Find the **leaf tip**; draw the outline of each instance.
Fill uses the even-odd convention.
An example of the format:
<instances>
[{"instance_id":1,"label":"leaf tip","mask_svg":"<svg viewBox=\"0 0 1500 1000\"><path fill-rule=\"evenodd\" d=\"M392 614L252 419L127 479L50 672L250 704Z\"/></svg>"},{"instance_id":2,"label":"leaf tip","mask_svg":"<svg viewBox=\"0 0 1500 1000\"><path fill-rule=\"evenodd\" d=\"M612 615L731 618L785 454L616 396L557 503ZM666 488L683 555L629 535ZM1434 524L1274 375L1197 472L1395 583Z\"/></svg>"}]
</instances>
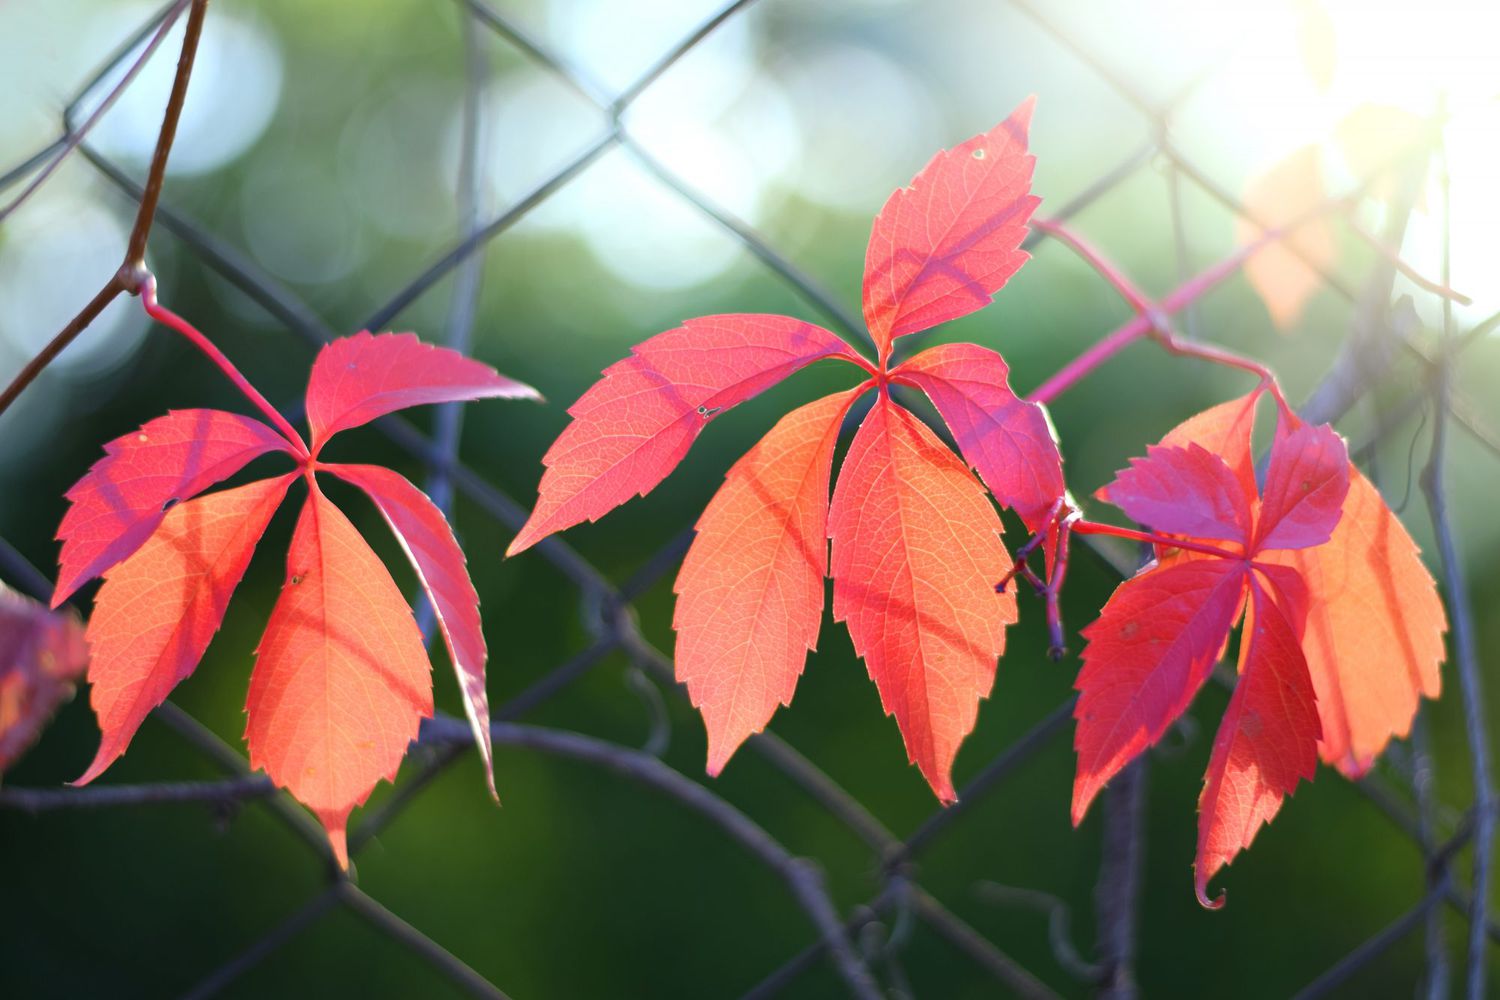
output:
<instances>
[{"instance_id":1,"label":"leaf tip","mask_svg":"<svg viewBox=\"0 0 1500 1000\"><path fill-rule=\"evenodd\" d=\"M102 743L93 761L85 772L78 778L68 784L73 787L82 787L88 785L105 772L120 755L120 751L110 749L106 744Z\"/></svg>"},{"instance_id":2,"label":"leaf tip","mask_svg":"<svg viewBox=\"0 0 1500 1000\"><path fill-rule=\"evenodd\" d=\"M1037 101L1037 95L1033 93L1027 96L1017 107L1010 117L1020 125L1024 137L1028 133Z\"/></svg>"},{"instance_id":3,"label":"leaf tip","mask_svg":"<svg viewBox=\"0 0 1500 1000\"><path fill-rule=\"evenodd\" d=\"M1086 779L1081 775L1075 780L1070 813L1071 822L1074 827L1078 827L1086 816L1089 808L1100 787L1097 781Z\"/></svg>"},{"instance_id":4,"label":"leaf tip","mask_svg":"<svg viewBox=\"0 0 1500 1000\"><path fill-rule=\"evenodd\" d=\"M347 823L349 810L345 809L340 812L327 812L319 811L319 818L325 828L333 855L341 871L345 873L349 872L350 862L347 841Z\"/></svg>"},{"instance_id":5,"label":"leaf tip","mask_svg":"<svg viewBox=\"0 0 1500 1000\"><path fill-rule=\"evenodd\" d=\"M1195 866L1195 893L1198 903L1206 910L1214 911L1222 909L1226 902L1227 892L1221 889L1218 895L1210 900L1207 894L1207 882L1209 876L1203 873L1201 866Z\"/></svg>"}]
</instances>

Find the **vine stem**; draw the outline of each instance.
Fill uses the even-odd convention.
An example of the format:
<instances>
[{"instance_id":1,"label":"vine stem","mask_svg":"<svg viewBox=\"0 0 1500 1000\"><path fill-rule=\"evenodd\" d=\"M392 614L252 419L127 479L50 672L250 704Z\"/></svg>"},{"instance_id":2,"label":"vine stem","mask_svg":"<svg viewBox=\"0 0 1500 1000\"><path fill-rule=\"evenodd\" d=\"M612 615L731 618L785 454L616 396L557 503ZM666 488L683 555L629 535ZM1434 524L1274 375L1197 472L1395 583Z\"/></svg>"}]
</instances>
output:
<instances>
[{"instance_id":1,"label":"vine stem","mask_svg":"<svg viewBox=\"0 0 1500 1000\"><path fill-rule=\"evenodd\" d=\"M1244 370L1257 375L1272 392L1283 412L1291 412L1270 371L1255 361L1212 346L1181 340L1172 333L1170 318L1203 297L1208 292L1239 271L1250 257L1266 246L1281 239L1312 218L1344 203L1334 199L1288 226L1268 230L1258 238L1192 278L1157 302L1146 295L1102 253L1060 221L1034 218L1033 224L1070 248L1106 279L1136 312L1135 316L1068 363L1027 397L1030 401L1046 405L1136 341L1150 338L1175 356L1195 357L1208 362Z\"/></svg>"},{"instance_id":2,"label":"vine stem","mask_svg":"<svg viewBox=\"0 0 1500 1000\"><path fill-rule=\"evenodd\" d=\"M1221 547L1180 538L1165 536L1151 532L1127 528L1081 519L1071 521L1071 531L1076 534L1091 535L1105 535L1181 549L1236 560L1245 558L1244 554Z\"/></svg>"},{"instance_id":3,"label":"vine stem","mask_svg":"<svg viewBox=\"0 0 1500 1000\"><path fill-rule=\"evenodd\" d=\"M121 293L139 293L142 279L148 274L144 266L144 253L163 183L166 166L175 137L201 35L208 0L192 0L185 27L183 43L171 92L164 114L136 218L131 231L122 265L89 302L42 350L27 363L0 395L0 414L4 413L49 364Z\"/></svg>"},{"instance_id":4,"label":"vine stem","mask_svg":"<svg viewBox=\"0 0 1500 1000\"><path fill-rule=\"evenodd\" d=\"M147 272L140 281L139 294L145 311L151 318L181 334L210 359L221 371L270 421L292 446L297 457L304 462L310 458L310 451L298 432L265 398L234 365L224 353L189 322L157 301L155 278Z\"/></svg>"}]
</instances>

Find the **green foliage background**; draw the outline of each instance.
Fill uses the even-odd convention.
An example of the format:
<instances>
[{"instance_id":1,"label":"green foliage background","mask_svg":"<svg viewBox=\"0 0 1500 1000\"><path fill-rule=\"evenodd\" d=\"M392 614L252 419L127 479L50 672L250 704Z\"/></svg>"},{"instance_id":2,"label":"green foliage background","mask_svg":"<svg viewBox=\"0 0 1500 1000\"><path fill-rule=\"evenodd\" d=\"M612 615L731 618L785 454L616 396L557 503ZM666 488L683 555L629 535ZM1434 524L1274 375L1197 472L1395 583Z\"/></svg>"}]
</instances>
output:
<instances>
[{"instance_id":1,"label":"green foliage background","mask_svg":"<svg viewBox=\"0 0 1500 1000\"><path fill-rule=\"evenodd\" d=\"M587 767L504 749L495 763L504 807L491 804L472 756L449 770L356 860L359 885L515 997L736 996L814 938L782 883L678 803ZM444 128L463 100L459 10L453 3L215 0L211 12L254 20L278 43L284 72L277 114L246 154L207 174L169 177L165 201L239 247L256 212L274 213L283 249L357 245L357 267L333 281L303 280L273 255L258 257L335 328L348 330L453 242L457 230ZM220 815L191 806L25 816L1 811L0 994L17 997L162 996L180 993L323 889L320 865L261 804ZM1193 902L1190 871L1198 789L1224 693L1210 689L1193 708L1193 726L1150 764L1139 976L1147 995L1259 997L1288 995L1418 899L1425 888L1419 851L1368 800L1330 771L1301 790L1226 877L1228 909L1207 914ZM1016 8L977 2L806 4L769 0L743 15L758 72L776 78L831 44L858 44L885 55L925 88L931 120L920 137L878 137L897 152L884 189L903 184L934 150L987 127L1036 91L1037 190L1053 211L1149 138L1149 123ZM463 459L523 504L532 500L543 450L565 423L565 406L633 343L698 313L771 310L822 318L744 250L724 273L694 287L647 289L621 280L574 231L523 226L496 239L486 253L473 354L544 391L548 404L479 403L466 411ZM984 898L982 882L1052 891L1072 907L1074 940L1089 950L1101 822L1067 823L1072 754L1064 735L987 796L920 864L922 883L1015 959L1066 995L1083 995L1053 959L1042 915ZM186 346L157 329L124 364L85 379L46 378L30 391L42 401L1 423L0 534L49 570L64 491L98 456L101 444L170 407L244 405ZM828 620L792 707L773 728L903 835L936 809L841 629ZM1091 377L1053 407L1074 494L1087 495L1179 419L1247 388L1243 380L1139 346ZM503 561L509 533L461 498L454 514L484 606L496 706L589 644L577 594L539 554ZM1046 243L991 307L935 333L1001 349L1024 392L1130 313L1068 250ZM846 374L816 367L715 423L666 486L567 539L617 582L697 517L731 462L787 407L846 384ZM337 908L239 981L229 995L437 996L449 988L426 964ZM158 226L150 255L168 304L199 323L275 402L298 399L313 353ZM799 854L819 858L844 909L877 892L876 866L862 845L754 753L741 753L711 786ZM1351 327L1350 304L1325 290L1290 337L1277 334L1247 283L1233 279L1192 317L1202 336L1270 361L1296 401L1311 391ZM277 517L208 657L174 700L236 745L253 648L276 594L291 509ZM857 306L864 240L884 192L856 210L819 202L794 170L769 186L756 226L851 308ZM959 784L1068 696L1077 661L1047 662L1039 606L1025 598L992 694L957 764ZM1156 156L1075 220L1149 290L1165 292L1181 278L1169 213L1169 166ZM1500 462L1458 432L1449 469L1486 666L1500 663L1498 532L1490 513ZM616 653L527 720L642 745L652 721ZM70 705L6 783L52 787L81 773L97 738L83 698ZM994 983L919 924L900 955L918 996L992 997ZM206 779L217 771L162 725L149 721L107 782ZM1232 190L1252 171L1208 94L1185 110L1180 144ZM1449 693L1430 713L1438 789L1455 811L1469 801L1469 765L1455 678L1445 671ZM1232 216L1186 181L1182 193L1189 272L1231 250ZM1348 996L1409 996L1422 968L1419 932L1355 979ZM1406 494L1427 446L1413 421L1388 437L1376 474L1394 504ZM1471 350L1458 376L1485 421L1500 422L1494 341ZM1070 627L1084 626L1114 585L1106 569L1080 556L1065 599ZM669 693L670 765L699 776L705 748L700 721ZM493 89L554 86L543 71L500 40L484 37ZM418 300L394 324L440 340L454 299L451 277ZM44 198L94 198L125 219L131 207L76 162ZM419 480L423 470L369 429L348 435L339 455L389 463ZM638 602L644 633L670 651L671 573ZM598 6L501 5L545 36ZM409 591L412 579L371 508L338 493ZM1171 73L1121 44L1118 62L1162 94ZM800 95L795 110L807 135L836 127L816 94ZM1374 258L1346 236L1338 270L1356 288ZM822 965L787 995L837 996L839 983ZM46 17L82 30L101 8L73 0ZM384 144L357 143L357 125L378 112L395 127ZM438 651L434 679L440 708L459 712L452 676ZM1417 489L1402 516L1426 549L1431 532ZM17 160L48 132L7 132L4 161ZM17 35L0 33L3 58L46 60ZM1094 7L1074 2L1052 12L1086 33ZM1358 442L1374 423L1363 407L1341 429ZM85 67L108 50L97 38L68 57ZM1419 384L1403 375L1375 396L1390 403ZM65 285L70 309L92 290L81 275ZM423 223L399 233L379 220L396 212ZM541 140L506 133L491 156ZM849 78L829 101L859 100L860 79ZM643 226L637 252L665 252ZM1500 719L1500 684L1490 683L1490 715ZM850 170L859 168L864 144L849 141ZM702 15L672 11L686 30Z\"/></svg>"}]
</instances>

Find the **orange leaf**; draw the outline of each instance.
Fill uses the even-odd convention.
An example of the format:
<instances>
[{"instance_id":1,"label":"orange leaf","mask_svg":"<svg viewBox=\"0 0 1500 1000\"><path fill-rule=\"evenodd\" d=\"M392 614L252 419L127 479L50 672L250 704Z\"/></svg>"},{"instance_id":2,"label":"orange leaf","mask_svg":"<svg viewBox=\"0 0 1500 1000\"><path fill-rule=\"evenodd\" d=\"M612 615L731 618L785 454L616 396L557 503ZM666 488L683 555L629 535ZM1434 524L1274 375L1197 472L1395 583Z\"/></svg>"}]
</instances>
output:
<instances>
[{"instance_id":1,"label":"orange leaf","mask_svg":"<svg viewBox=\"0 0 1500 1000\"><path fill-rule=\"evenodd\" d=\"M778 706L790 703L808 651L814 648L822 616L828 546L827 525L832 458L843 416L861 389L828 396L789 413L735 464L697 524L697 533L675 584L676 671L704 718L709 737L708 772L716 775L745 738L765 727Z\"/></svg>"},{"instance_id":2,"label":"orange leaf","mask_svg":"<svg viewBox=\"0 0 1500 1000\"><path fill-rule=\"evenodd\" d=\"M291 474L188 500L171 508L157 529L135 553L106 572L87 630L90 653L91 702L103 737L94 760L76 784L89 784L124 753L142 721L194 670L221 623L231 595L242 578L264 530L296 474Z\"/></svg>"},{"instance_id":3,"label":"orange leaf","mask_svg":"<svg viewBox=\"0 0 1500 1000\"><path fill-rule=\"evenodd\" d=\"M1245 264L1246 277L1267 306L1275 325L1284 331L1297 323L1309 299L1324 283L1318 270L1328 270L1335 263L1337 250L1333 232L1325 216L1321 215L1297 226L1290 235L1259 250ZM1268 226L1281 227L1295 223L1326 200L1319 152L1316 145L1299 150L1251 182L1243 199L1249 215ZM1247 220L1236 219L1236 241L1249 244L1263 235L1261 227Z\"/></svg>"},{"instance_id":4,"label":"orange leaf","mask_svg":"<svg viewBox=\"0 0 1500 1000\"><path fill-rule=\"evenodd\" d=\"M422 639L403 596L381 562L345 516L310 482L311 490L290 545L286 580L258 650L247 703L250 761L316 813L327 830L338 860L347 868L346 825L351 810L366 799L379 779L392 780L422 718L432 713L430 666Z\"/></svg>"},{"instance_id":5,"label":"orange leaf","mask_svg":"<svg viewBox=\"0 0 1500 1000\"><path fill-rule=\"evenodd\" d=\"M0 775L32 744L58 707L73 694L75 680L83 674L88 659L82 625L73 611L57 612L0 584Z\"/></svg>"},{"instance_id":6,"label":"orange leaf","mask_svg":"<svg viewBox=\"0 0 1500 1000\"><path fill-rule=\"evenodd\" d=\"M968 469L925 425L882 393L855 436L835 489L830 516L835 617L847 623L856 650L865 660L887 713L896 716L909 754L942 802L956 800L950 772L960 742L973 729L979 702L991 689L1006 627L1017 619L1014 593L996 594L994 587L1010 568L1010 557L1000 542L1001 524L993 507Z\"/></svg>"},{"instance_id":7,"label":"orange leaf","mask_svg":"<svg viewBox=\"0 0 1500 1000\"><path fill-rule=\"evenodd\" d=\"M1297 568L1309 587L1310 599L1303 645L1317 695L1323 730L1321 758L1352 778L1364 774L1392 737L1406 736L1421 696L1438 697L1447 619L1433 581L1419 557L1417 546L1370 482L1351 463L1349 489L1340 521L1329 543L1302 551L1267 553L1265 559Z\"/></svg>"}]
</instances>

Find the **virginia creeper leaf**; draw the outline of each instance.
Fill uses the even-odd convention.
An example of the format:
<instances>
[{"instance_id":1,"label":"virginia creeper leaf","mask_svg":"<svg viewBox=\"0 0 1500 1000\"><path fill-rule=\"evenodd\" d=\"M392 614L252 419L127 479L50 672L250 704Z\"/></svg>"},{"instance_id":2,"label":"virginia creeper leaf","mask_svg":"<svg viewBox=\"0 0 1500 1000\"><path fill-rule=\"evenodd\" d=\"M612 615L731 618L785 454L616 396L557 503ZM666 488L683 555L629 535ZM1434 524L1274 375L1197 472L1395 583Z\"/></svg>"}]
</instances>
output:
<instances>
[{"instance_id":1,"label":"virginia creeper leaf","mask_svg":"<svg viewBox=\"0 0 1500 1000\"><path fill-rule=\"evenodd\" d=\"M1262 549L1308 548L1327 541L1338 523L1349 486L1349 458L1343 439L1326 425L1315 427L1304 425L1280 434L1272 451L1256 529L1256 547Z\"/></svg>"},{"instance_id":2,"label":"virginia creeper leaf","mask_svg":"<svg viewBox=\"0 0 1500 1000\"><path fill-rule=\"evenodd\" d=\"M779 705L789 704L809 650L814 648L821 623L828 549L827 526L832 458L845 412L858 394L858 390L828 396L790 412L729 470L724 483L697 523L697 533L675 584L676 671L708 729L708 772L716 776L743 740L764 728Z\"/></svg>"},{"instance_id":3,"label":"virginia creeper leaf","mask_svg":"<svg viewBox=\"0 0 1500 1000\"><path fill-rule=\"evenodd\" d=\"M1131 518L1168 534L1244 543L1249 540L1251 523L1251 500L1229 466L1221 458L1195 443L1184 447L1150 446L1147 457L1132 459L1129 467L1117 473L1115 480L1099 491L1099 496L1125 511Z\"/></svg>"},{"instance_id":4,"label":"virginia creeper leaf","mask_svg":"<svg viewBox=\"0 0 1500 1000\"><path fill-rule=\"evenodd\" d=\"M1319 748L1322 759L1353 779L1365 774L1392 737L1407 736L1421 697L1437 698L1442 688L1439 667L1445 656L1446 616L1434 582L1421 561L1414 541L1368 479L1351 464L1349 468L1349 490L1340 520L1327 544L1301 550L1271 553L1261 558L1294 567L1306 581L1310 594L1303 645L1317 696L1323 735Z\"/></svg>"},{"instance_id":5,"label":"virginia creeper leaf","mask_svg":"<svg viewBox=\"0 0 1500 1000\"><path fill-rule=\"evenodd\" d=\"M1195 870L1195 888L1200 904L1213 909L1223 906L1223 894L1210 902L1206 883L1252 841L1260 826L1271 819L1300 780L1314 777L1320 728L1313 687L1296 630L1259 579L1252 575L1250 607L1241 643L1239 679L1216 736L1199 807L1199 831Z\"/></svg>"},{"instance_id":6,"label":"virginia creeper leaf","mask_svg":"<svg viewBox=\"0 0 1500 1000\"><path fill-rule=\"evenodd\" d=\"M58 612L0 584L0 774L4 773L32 744L59 706L73 695L75 681L83 675L88 657L83 627L74 611Z\"/></svg>"},{"instance_id":7,"label":"virginia creeper leaf","mask_svg":"<svg viewBox=\"0 0 1500 1000\"><path fill-rule=\"evenodd\" d=\"M106 454L66 494L71 503L56 536L62 541L59 576L52 600L54 608L61 605L78 587L131 554L151 535L172 505L188 499L240 470L252 459L275 450L290 451L289 443L270 427L254 419L216 410L175 410L105 445Z\"/></svg>"},{"instance_id":8,"label":"virginia creeper leaf","mask_svg":"<svg viewBox=\"0 0 1500 1000\"><path fill-rule=\"evenodd\" d=\"M468 574L464 555L445 516L424 493L398 473L380 466L325 464L321 468L361 488L375 504L406 553L431 604L457 676L465 710L478 745L492 796L498 797L494 783L489 710L485 680L487 653L479 610L479 599Z\"/></svg>"},{"instance_id":9,"label":"virginia creeper leaf","mask_svg":"<svg viewBox=\"0 0 1500 1000\"><path fill-rule=\"evenodd\" d=\"M998 655L1004 650L1004 627L1017 619L1014 593L996 594L994 585L1010 567L1010 557L1000 542L1001 524L983 490L964 465L918 419L882 394L856 433L835 488L830 514L835 618L847 623L856 650L865 660L887 713L896 716L909 755L943 803L957 799L950 773L959 744L974 726L979 701L992 689Z\"/></svg>"},{"instance_id":10,"label":"virginia creeper leaf","mask_svg":"<svg viewBox=\"0 0 1500 1000\"><path fill-rule=\"evenodd\" d=\"M1032 531L1039 530L1055 502L1065 491L1059 451L1047 413L1041 406L1018 399L1008 384L1008 366L998 353L976 345L959 343L936 346L913 357L893 371L892 377L921 389L931 400L953 434L962 455L999 502L1014 509Z\"/></svg>"},{"instance_id":11,"label":"virginia creeper leaf","mask_svg":"<svg viewBox=\"0 0 1500 1000\"><path fill-rule=\"evenodd\" d=\"M432 713L430 668L419 630L403 597L382 563L346 517L312 483L289 549L286 580L259 647L249 689L246 732L252 768L260 768L314 812L325 826L338 862L347 868L346 822L352 809L363 802L380 779L392 780L422 718Z\"/></svg>"},{"instance_id":12,"label":"virginia creeper leaf","mask_svg":"<svg viewBox=\"0 0 1500 1000\"><path fill-rule=\"evenodd\" d=\"M1262 395L1258 389L1242 397L1209 408L1187 419L1167 433L1160 442L1161 447L1185 447L1196 444L1219 456L1229 466L1247 497L1256 496L1257 489L1251 443L1257 405Z\"/></svg>"},{"instance_id":13,"label":"virginia creeper leaf","mask_svg":"<svg viewBox=\"0 0 1500 1000\"><path fill-rule=\"evenodd\" d=\"M1078 761L1071 818L1078 825L1097 792L1130 761L1156 742L1189 705L1215 666L1244 603L1246 572L1243 564L1221 558L1194 559L1166 567L1152 567L1120 584L1095 621L1081 633L1088 641L1075 687L1081 692L1075 708L1075 745Z\"/></svg>"},{"instance_id":14,"label":"virginia creeper leaf","mask_svg":"<svg viewBox=\"0 0 1500 1000\"><path fill-rule=\"evenodd\" d=\"M1437 698L1441 687L1439 667L1444 657L1445 612L1432 578L1420 560L1415 543L1369 481L1351 462L1342 513L1328 543L1296 551L1261 552L1257 561L1294 567L1306 585L1304 651L1314 684L1323 734L1319 747L1320 757L1350 778L1362 777L1392 738L1407 736L1421 696ZM1163 443L1198 441L1234 465L1241 465L1252 489L1254 481L1250 458L1250 428L1259 391L1201 413L1167 435Z\"/></svg>"},{"instance_id":15,"label":"virginia creeper leaf","mask_svg":"<svg viewBox=\"0 0 1500 1000\"><path fill-rule=\"evenodd\" d=\"M937 153L907 187L895 191L875 219L867 251L863 287L864 316L881 359L888 356L893 339L923 330L982 308L1030 256L1020 248L1030 217L1040 200L1029 193L1035 159L1027 151L1028 132L1035 99L1027 99L1003 123L951 149Z\"/></svg>"},{"instance_id":16,"label":"virginia creeper leaf","mask_svg":"<svg viewBox=\"0 0 1500 1000\"><path fill-rule=\"evenodd\" d=\"M361 425L396 410L418 405L484 398L540 398L533 388L498 374L492 368L452 350L425 343L411 333L384 333L377 335L365 331L332 341L321 349L312 367L306 398L308 419L314 453L335 433Z\"/></svg>"},{"instance_id":17,"label":"virginia creeper leaf","mask_svg":"<svg viewBox=\"0 0 1500 1000\"><path fill-rule=\"evenodd\" d=\"M194 670L221 623L230 598L247 569L256 545L296 474L289 474L188 500L173 507L150 538L130 556L107 571L88 624L90 699L103 736L95 759L75 784L84 785L95 779L124 753L142 721Z\"/></svg>"},{"instance_id":18,"label":"virginia creeper leaf","mask_svg":"<svg viewBox=\"0 0 1500 1000\"><path fill-rule=\"evenodd\" d=\"M568 410L573 420L544 455L544 471L535 510L507 551L512 556L553 533L586 520L592 521L637 495L645 495L673 470L710 419L818 360L831 357L855 358L849 347L832 333L805 321L775 315L737 314L697 318L635 346L631 356L615 364Z\"/></svg>"}]
</instances>

